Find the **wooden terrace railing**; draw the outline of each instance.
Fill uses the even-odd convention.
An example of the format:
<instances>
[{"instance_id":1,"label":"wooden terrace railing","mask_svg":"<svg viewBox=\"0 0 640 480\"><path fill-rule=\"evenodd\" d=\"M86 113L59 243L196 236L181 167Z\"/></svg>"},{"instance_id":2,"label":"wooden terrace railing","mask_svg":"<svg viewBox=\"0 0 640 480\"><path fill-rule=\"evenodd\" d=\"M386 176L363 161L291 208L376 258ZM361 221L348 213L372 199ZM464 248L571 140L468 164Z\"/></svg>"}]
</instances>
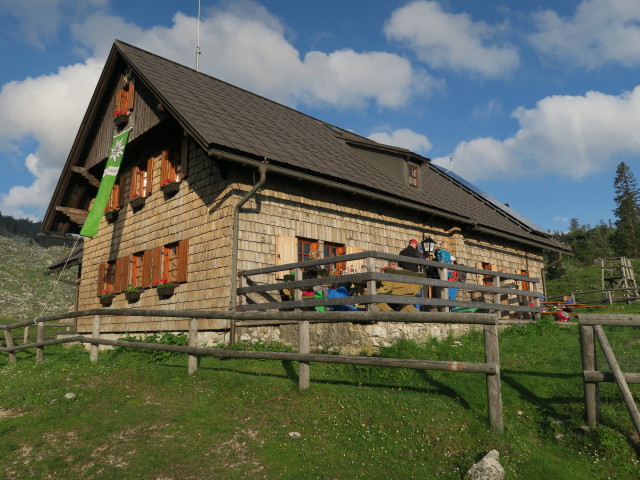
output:
<instances>
[{"instance_id":1,"label":"wooden terrace railing","mask_svg":"<svg viewBox=\"0 0 640 480\"><path fill-rule=\"evenodd\" d=\"M539 279L522 275L475 268L469 266L449 264L372 251L248 270L239 272L237 293L240 300L236 308L241 311L289 310L299 308L330 307L349 305L358 305L362 310L375 311L379 304L414 305L426 306L446 312L454 308L475 309L485 312L503 311L535 316L544 311L540 304ZM438 295L433 297L384 294L377 293L384 281L423 286L423 291L428 291L430 287ZM301 290L321 286L333 286L350 284L352 296L339 298L303 298ZM381 268L390 261L413 263L423 268L434 267L438 269L440 279L429 278L424 274L396 270L391 273L382 272ZM347 263L346 273L335 276L304 279L304 268L323 266L337 263ZM449 269L467 273L467 282L447 281ZM468 291L469 300L448 300L448 288L459 288L459 296ZM493 279L493 285L484 285L469 281L475 275ZM533 287L530 291L515 288L517 281L527 282ZM284 282L281 278L293 271L293 281ZM285 295L283 290L290 290L294 295Z\"/></svg>"}]
</instances>

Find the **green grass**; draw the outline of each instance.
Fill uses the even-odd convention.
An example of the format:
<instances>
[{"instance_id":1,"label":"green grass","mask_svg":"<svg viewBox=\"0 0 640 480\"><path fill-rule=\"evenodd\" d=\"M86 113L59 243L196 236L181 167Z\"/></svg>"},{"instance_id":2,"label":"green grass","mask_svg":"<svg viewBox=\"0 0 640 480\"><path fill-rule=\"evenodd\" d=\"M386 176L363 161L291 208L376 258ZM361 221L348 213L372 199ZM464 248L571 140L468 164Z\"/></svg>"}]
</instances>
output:
<instances>
[{"instance_id":1,"label":"green grass","mask_svg":"<svg viewBox=\"0 0 640 480\"><path fill-rule=\"evenodd\" d=\"M548 322L511 327L500 332L505 434L492 434L487 417L485 380L482 374L417 371L413 370L326 364L311 364L311 389L298 391L296 362L203 359L196 375L187 377L185 357L164 358L154 362L151 354L124 352L101 352L98 364L90 364L87 352L79 348L47 347L44 364L35 364L32 354L20 353L18 364L8 364L6 356L0 357L0 455L6 479L46 478L119 479L285 479L430 478L460 479L465 471L488 451L497 448L508 479L637 479L640 448L629 416L613 383L601 385L603 424L594 432L583 431L583 397L578 333L575 326L558 326ZM420 344L404 341L382 351L380 355L439 360L483 361L482 335L474 333L458 339ZM640 343L623 343L640 335L638 329L617 327L605 329L625 371L640 371ZM636 397L640 392L637 385L630 386Z\"/></svg>"}]
</instances>

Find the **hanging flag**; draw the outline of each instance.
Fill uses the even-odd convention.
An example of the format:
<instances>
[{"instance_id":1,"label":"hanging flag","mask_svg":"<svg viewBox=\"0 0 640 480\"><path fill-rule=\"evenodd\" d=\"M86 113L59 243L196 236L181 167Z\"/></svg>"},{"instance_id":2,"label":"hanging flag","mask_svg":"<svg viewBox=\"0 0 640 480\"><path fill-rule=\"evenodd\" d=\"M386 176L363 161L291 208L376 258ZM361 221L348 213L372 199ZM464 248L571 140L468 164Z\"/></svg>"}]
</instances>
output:
<instances>
[{"instance_id":1,"label":"hanging flag","mask_svg":"<svg viewBox=\"0 0 640 480\"><path fill-rule=\"evenodd\" d=\"M108 204L115 181L121 164L125 149L131 129L127 129L114 137L109 156L106 163L105 169L96 198L90 210L83 226L80 232L80 235L93 238L98 234L99 227L101 219Z\"/></svg>"}]
</instances>

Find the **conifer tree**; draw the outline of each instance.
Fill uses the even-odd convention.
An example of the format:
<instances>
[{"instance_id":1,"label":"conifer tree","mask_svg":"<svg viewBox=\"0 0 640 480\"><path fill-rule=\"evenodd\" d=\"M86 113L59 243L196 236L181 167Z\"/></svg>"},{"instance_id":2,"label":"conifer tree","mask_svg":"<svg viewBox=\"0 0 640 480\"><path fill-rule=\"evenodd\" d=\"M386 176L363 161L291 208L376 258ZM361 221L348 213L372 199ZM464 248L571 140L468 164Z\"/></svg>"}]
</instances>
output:
<instances>
[{"instance_id":1,"label":"conifer tree","mask_svg":"<svg viewBox=\"0 0 640 480\"><path fill-rule=\"evenodd\" d=\"M638 256L640 236L640 192L635 177L627 165L621 161L616 170L616 176L614 182L615 201L616 207L613 212L617 218L615 222L617 229L615 236L615 242L614 249L618 255L634 258Z\"/></svg>"}]
</instances>

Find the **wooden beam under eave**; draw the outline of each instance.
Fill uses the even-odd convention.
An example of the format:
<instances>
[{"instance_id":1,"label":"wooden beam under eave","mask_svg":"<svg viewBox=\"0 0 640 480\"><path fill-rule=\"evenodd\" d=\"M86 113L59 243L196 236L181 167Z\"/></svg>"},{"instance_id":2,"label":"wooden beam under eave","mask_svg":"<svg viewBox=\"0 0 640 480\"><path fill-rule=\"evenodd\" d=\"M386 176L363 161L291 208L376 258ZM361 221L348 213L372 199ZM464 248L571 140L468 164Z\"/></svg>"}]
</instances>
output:
<instances>
[{"instance_id":1,"label":"wooden beam under eave","mask_svg":"<svg viewBox=\"0 0 640 480\"><path fill-rule=\"evenodd\" d=\"M69 207L57 206L56 205L55 210L60 212L66 215L70 220L78 225L83 225L88 215L88 211Z\"/></svg>"},{"instance_id":2,"label":"wooden beam under eave","mask_svg":"<svg viewBox=\"0 0 640 480\"><path fill-rule=\"evenodd\" d=\"M92 174L86 169L82 167L76 166L71 166L70 169L74 172L79 174L83 177L93 186L99 189L100 185L100 181Z\"/></svg>"}]
</instances>

